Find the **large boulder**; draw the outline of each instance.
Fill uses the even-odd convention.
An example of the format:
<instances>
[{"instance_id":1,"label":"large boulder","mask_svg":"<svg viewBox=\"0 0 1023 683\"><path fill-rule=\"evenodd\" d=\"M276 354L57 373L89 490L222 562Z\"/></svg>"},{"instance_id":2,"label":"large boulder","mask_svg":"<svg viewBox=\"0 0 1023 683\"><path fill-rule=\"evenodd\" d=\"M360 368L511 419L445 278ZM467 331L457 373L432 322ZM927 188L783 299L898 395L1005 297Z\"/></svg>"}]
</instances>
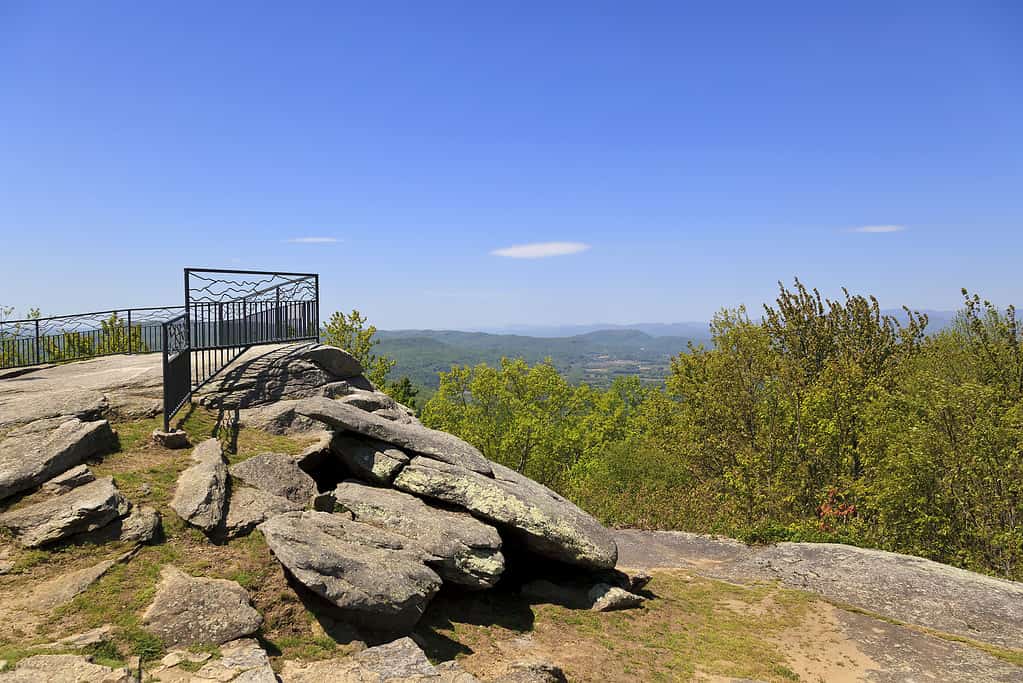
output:
<instances>
[{"instance_id":1,"label":"large boulder","mask_svg":"<svg viewBox=\"0 0 1023 683\"><path fill-rule=\"evenodd\" d=\"M107 421L84 422L76 418L68 420L45 420L30 424L12 432L0 442L0 500L35 487L92 457L106 452L112 448L115 442L115 436Z\"/></svg>"},{"instance_id":2,"label":"large boulder","mask_svg":"<svg viewBox=\"0 0 1023 683\"><path fill-rule=\"evenodd\" d=\"M225 370L201 390L199 399L202 404L215 407L248 408L284 400L320 396L330 387L341 384L345 387L354 386L373 388L359 373L348 374L359 365L348 353L335 347L309 343L255 347L244 353Z\"/></svg>"},{"instance_id":3,"label":"large boulder","mask_svg":"<svg viewBox=\"0 0 1023 683\"><path fill-rule=\"evenodd\" d=\"M128 513L131 505L122 495L111 478L106 477L84 485L62 495L0 515L0 526L10 529L20 544L26 547L37 547L56 542L73 535L93 531Z\"/></svg>"},{"instance_id":4,"label":"large boulder","mask_svg":"<svg viewBox=\"0 0 1023 683\"><path fill-rule=\"evenodd\" d=\"M496 530L465 513L436 508L411 495L397 491L367 486L354 482L344 482L332 492L334 503L351 512L356 520L391 530L413 541L433 557L428 563L444 580L475 589L489 588L496 584L504 569L504 558L500 551L501 539Z\"/></svg>"},{"instance_id":5,"label":"large boulder","mask_svg":"<svg viewBox=\"0 0 1023 683\"><path fill-rule=\"evenodd\" d=\"M402 468L409 462L410 458L401 450L385 442L346 433L342 433L334 436L330 443L330 451L337 456L345 467L358 478L375 484L388 485Z\"/></svg>"},{"instance_id":6,"label":"large boulder","mask_svg":"<svg viewBox=\"0 0 1023 683\"><path fill-rule=\"evenodd\" d=\"M320 397L302 400L296 406L296 413L321 421L337 431L349 431L392 444L406 450L485 475L492 474L490 462L473 446L450 434L428 428L419 424L396 422L339 401Z\"/></svg>"},{"instance_id":7,"label":"large boulder","mask_svg":"<svg viewBox=\"0 0 1023 683\"><path fill-rule=\"evenodd\" d=\"M179 477L174 496L170 505L182 519L208 533L217 528L223 522L227 491L228 471L219 440L212 438L199 444L193 451L191 457L195 464L183 471Z\"/></svg>"},{"instance_id":8,"label":"large boulder","mask_svg":"<svg viewBox=\"0 0 1023 683\"><path fill-rule=\"evenodd\" d=\"M407 538L396 533L353 520L345 515L314 511L288 513L274 517L260 525L259 529L276 558L297 581L344 612L351 620L374 629L387 630L408 630L415 624L441 585L441 578L426 565L427 554Z\"/></svg>"},{"instance_id":9,"label":"large boulder","mask_svg":"<svg viewBox=\"0 0 1023 683\"><path fill-rule=\"evenodd\" d=\"M292 456L273 453L263 453L229 467L231 476L273 495L285 498L304 507L317 492L316 484L312 477L302 470Z\"/></svg>"},{"instance_id":10,"label":"large boulder","mask_svg":"<svg viewBox=\"0 0 1023 683\"><path fill-rule=\"evenodd\" d=\"M143 615L143 625L146 630L160 638L167 647L219 644L254 634L262 623L262 616L251 606L248 593L238 583L228 580L189 576L175 567L168 565L163 568L153 601Z\"/></svg>"},{"instance_id":11,"label":"large boulder","mask_svg":"<svg viewBox=\"0 0 1023 683\"><path fill-rule=\"evenodd\" d=\"M590 569L612 569L617 562L617 548L612 534L592 517L550 489L496 463L492 464L493 478L447 463L424 457L416 457L399 474L393 483L396 488L423 497L435 499L467 510L479 517L503 526L516 533L529 549L540 556Z\"/></svg>"}]
</instances>

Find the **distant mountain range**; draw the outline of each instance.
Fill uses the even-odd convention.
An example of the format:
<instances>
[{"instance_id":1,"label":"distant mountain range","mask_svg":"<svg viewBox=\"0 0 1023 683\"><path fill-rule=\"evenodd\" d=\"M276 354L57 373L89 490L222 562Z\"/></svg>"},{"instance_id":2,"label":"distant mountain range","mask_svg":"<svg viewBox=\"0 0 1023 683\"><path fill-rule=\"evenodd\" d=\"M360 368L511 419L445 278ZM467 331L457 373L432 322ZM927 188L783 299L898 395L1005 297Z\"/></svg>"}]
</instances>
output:
<instances>
[{"instance_id":1,"label":"distant mountain range","mask_svg":"<svg viewBox=\"0 0 1023 683\"><path fill-rule=\"evenodd\" d=\"M666 376L671 357L685 350L690 342L709 344L710 336L708 322L679 322L675 323L639 323L631 325L604 324L551 326L519 325L480 331L434 330L379 330L377 336L380 341L377 351L398 361L393 376L407 375L417 384L430 388L438 387L438 372L450 370L453 365L498 364L502 357L523 358L532 364L550 357L556 367L573 382L583 381L605 388L616 376L635 375L645 381L659 382ZM954 319L955 311L929 311L929 330L936 331L946 327ZM899 309L882 311L904 319L903 312Z\"/></svg>"}]
</instances>

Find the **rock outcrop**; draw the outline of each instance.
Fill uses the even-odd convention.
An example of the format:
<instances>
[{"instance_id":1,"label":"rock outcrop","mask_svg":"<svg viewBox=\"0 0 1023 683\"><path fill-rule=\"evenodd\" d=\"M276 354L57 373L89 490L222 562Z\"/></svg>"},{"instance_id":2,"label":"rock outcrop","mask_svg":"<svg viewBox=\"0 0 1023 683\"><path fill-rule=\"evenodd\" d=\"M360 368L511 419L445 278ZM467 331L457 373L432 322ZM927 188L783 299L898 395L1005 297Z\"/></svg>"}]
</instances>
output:
<instances>
[{"instance_id":1,"label":"rock outcrop","mask_svg":"<svg viewBox=\"0 0 1023 683\"><path fill-rule=\"evenodd\" d=\"M391 444L403 449L485 475L490 475L492 471L489 461L474 447L452 435L416 424L399 423L360 409L352 405L322 397L300 401L296 406L297 413L324 423L337 431L348 431Z\"/></svg>"},{"instance_id":2,"label":"rock outcrop","mask_svg":"<svg viewBox=\"0 0 1023 683\"><path fill-rule=\"evenodd\" d=\"M217 439L211 438L199 444L193 451L191 457L194 463L180 475L171 504L172 509L183 519L190 524L208 532L214 531L223 521L227 495L228 468L223 454L221 445Z\"/></svg>"},{"instance_id":3,"label":"rock outcrop","mask_svg":"<svg viewBox=\"0 0 1023 683\"><path fill-rule=\"evenodd\" d=\"M314 511L288 513L274 517L260 525L259 529L276 558L299 583L340 609L356 623L384 630L407 630L415 624L441 585L441 578L426 565L427 554L404 536L372 525L354 521L345 515Z\"/></svg>"},{"instance_id":4,"label":"rock outcrop","mask_svg":"<svg viewBox=\"0 0 1023 683\"><path fill-rule=\"evenodd\" d=\"M189 576L173 566L165 566L152 603L143 615L143 625L147 631L157 636L169 647L209 644L220 644L254 634L262 623L262 617L250 604L248 593L238 584L232 581Z\"/></svg>"},{"instance_id":5,"label":"rock outcrop","mask_svg":"<svg viewBox=\"0 0 1023 683\"><path fill-rule=\"evenodd\" d=\"M330 495L336 505L352 513L355 520L393 531L407 538L432 556L428 563L445 581L476 589L488 588L496 584L504 569L504 558L500 551L501 539L496 530L467 514L432 507L414 496L397 491L366 486L355 482L343 482Z\"/></svg>"},{"instance_id":6,"label":"rock outcrop","mask_svg":"<svg viewBox=\"0 0 1023 683\"><path fill-rule=\"evenodd\" d=\"M56 422L52 420L43 420L31 423L11 432L0 443L0 500L36 487L88 459L108 451L114 446L115 438L108 422L104 420L84 422L76 418Z\"/></svg>"},{"instance_id":7,"label":"rock outcrop","mask_svg":"<svg viewBox=\"0 0 1023 683\"><path fill-rule=\"evenodd\" d=\"M129 512L130 504L122 495L111 478L107 477L79 487L63 495L54 497L35 504L13 510L0 515L0 526L10 529L18 543L26 547L37 547L56 542L74 535L94 531Z\"/></svg>"},{"instance_id":8,"label":"rock outcrop","mask_svg":"<svg viewBox=\"0 0 1023 683\"><path fill-rule=\"evenodd\" d=\"M433 499L468 510L477 516L508 528L519 536L530 550L544 557L590 569L612 569L617 561L617 547L611 534L593 518L568 501L546 488L497 464L493 464L494 477L488 477L469 470L430 458L416 457L399 474L393 483L396 488L420 496Z\"/></svg>"}]
</instances>

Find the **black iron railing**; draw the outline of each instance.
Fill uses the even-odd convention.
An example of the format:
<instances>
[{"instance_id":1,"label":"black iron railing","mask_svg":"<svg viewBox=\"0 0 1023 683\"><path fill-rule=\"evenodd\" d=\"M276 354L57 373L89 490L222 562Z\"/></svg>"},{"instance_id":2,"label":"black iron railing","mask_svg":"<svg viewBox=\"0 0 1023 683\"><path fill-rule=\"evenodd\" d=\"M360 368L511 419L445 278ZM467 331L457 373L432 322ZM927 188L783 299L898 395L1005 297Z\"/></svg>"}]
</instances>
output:
<instances>
[{"instance_id":1,"label":"black iron railing","mask_svg":"<svg viewBox=\"0 0 1023 683\"><path fill-rule=\"evenodd\" d=\"M317 274L205 269L188 268L184 270L185 304L183 316L164 322L164 428L169 431L171 418L190 400L192 394L215 377L232 361L249 348L256 345L319 339L319 283Z\"/></svg>"},{"instance_id":2,"label":"black iron railing","mask_svg":"<svg viewBox=\"0 0 1023 683\"><path fill-rule=\"evenodd\" d=\"M60 316L34 318L15 320L0 320L0 369L4 369L72 361L107 355L158 352L163 349L161 325L165 321L184 312L182 306L109 310Z\"/></svg>"}]
</instances>

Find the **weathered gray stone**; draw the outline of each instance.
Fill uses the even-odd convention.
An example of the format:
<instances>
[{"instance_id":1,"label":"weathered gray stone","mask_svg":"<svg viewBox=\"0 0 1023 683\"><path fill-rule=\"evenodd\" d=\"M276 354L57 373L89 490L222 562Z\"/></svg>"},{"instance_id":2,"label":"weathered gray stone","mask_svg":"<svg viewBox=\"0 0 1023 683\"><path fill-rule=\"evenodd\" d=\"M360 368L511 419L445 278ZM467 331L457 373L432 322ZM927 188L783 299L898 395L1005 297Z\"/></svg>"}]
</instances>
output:
<instances>
[{"instance_id":1,"label":"weathered gray stone","mask_svg":"<svg viewBox=\"0 0 1023 683\"><path fill-rule=\"evenodd\" d=\"M450 464L417 456L399 474L393 483L396 488L417 495L435 499L463 508L482 518L499 524L517 533L530 550L541 556L590 569L611 569L617 561L617 548L611 533L592 517L567 500L547 488L493 462L494 479Z\"/></svg>"},{"instance_id":2,"label":"weathered gray stone","mask_svg":"<svg viewBox=\"0 0 1023 683\"><path fill-rule=\"evenodd\" d=\"M43 491L51 495L59 495L79 486L95 481L95 477L92 472L86 465L82 464L74 467L44 483L42 487Z\"/></svg>"},{"instance_id":3,"label":"weathered gray stone","mask_svg":"<svg viewBox=\"0 0 1023 683\"><path fill-rule=\"evenodd\" d=\"M260 524L270 518L279 514L300 510L304 507L285 498L252 487L236 485L232 487L226 515L221 534L227 538L232 538L248 534Z\"/></svg>"},{"instance_id":4,"label":"weathered gray stone","mask_svg":"<svg viewBox=\"0 0 1023 683\"><path fill-rule=\"evenodd\" d=\"M36 655L22 660L13 671L0 673L0 683L40 683L44 681L48 683L131 683L135 679L125 668L115 669L93 663L90 656L63 654L59 655Z\"/></svg>"},{"instance_id":5,"label":"weathered gray stone","mask_svg":"<svg viewBox=\"0 0 1023 683\"><path fill-rule=\"evenodd\" d=\"M322 429L321 424L309 418L299 415L294 410L297 400L283 400L268 404L239 410L239 424L244 427L257 429L276 435L301 434Z\"/></svg>"},{"instance_id":6,"label":"weathered gray stone","mask_svg":"<svg viewBox=\"0 0 1023 683\"><path fill-rule=\"evenodd\" d=\"M113 632L113 626L109 624L65 637L51 643L38 646L41 649L60 649L65 648L78 649L97 644L109 638Z\"/></svg>"},{"instance_id":7,"label":"weathered gray stone","mask_svg":"<svg viewBox=\"0 0 1023 683\"><path fill-rule=\"evenodd\" d=\"M406 637L381 645L363 650L348 658L305 663L286 660L280 677L284 683L478 683L477 679L454 666L435 667L431 665L425 654L412 639Z\"/></svg>"},{"instance_id":8,"label":"weathered gray stone","mask_svg":"<svg viewBox=\"0 0 1023 683\"><path fill-rule=\"evenodd\" d=\"M331 370L342 369L341 350L310 343L256 347L246 352L227 369L202 389L199 398L201 404L216 407L245 408L273 403L277 401L323 395L323 388L340 380L350 382L357 378L336 376Z\"/></svg>"},{"instance_id":9,"label":"weathered gray stone","mask_svg":"<svg viewBox=\"0 0 1023 683\"><path fill-rule=\"evenodd\" d=\"M611 586L604 583L600 583L593 586L587 595L592 604L591 609L595 611L604 612L635 608L641 606L645 599L616 586Z\"/></svg>"},{"instance_id":10,"label":"weathered gray stone","mask_svg":"<svg viewBox=\"0 0 1023 683\"><path fill-rule=\"evenodd\" d=\"M441 578L425 565L426 553L402 535L349 519L341 514L307 511L282 514L258 526L277 559L295 579L348 614L352 620L376 629L409 629L416 623L441 585Z\"/></svg>"},{"instance_id":11,"label":"weathered gray stone","mask_svg":"<svg viewBox=\"0 0 1023 683\"><path fill-rule=\"evenodd\" d=\"M87 589L115 565L119 560L112 559L103 561L89 567L56 576L35 586L24 598L24 607L36 611L45 611L67 603Z\"/></svg>"},{"instance_id":12,"label":"weathered gray stone","mask_svg":"<svg viewBox=\"0 0 1023 683\"><path fill-rule=\"evenodd\" d=\"M354 514L355 520L391 530L411 540L434 557L427 563L446 581L476 589L488 588L496 584L504 569L504 558L500 551L502 541L496 530L467 514L432 507L412 495L392 490L366 486L353 482L343 482L332 494L335 503Z\"/></svg>"},{"instance_id":13,"label":"weathered gray stone","mask_svg":"<svg viewBox=\"0 0 1023 683\"><path fill-rule=\"evenodd\" d=\"M156 430L152 433L151 437L154 443L164 448L175 450L187 448L191 446L187 433L180 429L178 430L168 431Z\"/></svg>"},{"instance_id":14,"label":"weathered gray stone","mask_svg":"<svg viewBox=\"0 0 1023 683\"><path fill-rule=\"evenodd\" d=\"M335 436L330 444L330 449L355 476L369 482L385 485L390 484L401 468L409 462L409 457L401 450L385 442L346 433L342 433Z\"/></svg>"},{"instance_id":15,"label":"weathered gray stone","mask_svg":"<svg viewBox=\"0 0 1023 683\"><path fill-rule=\"evenodd\" d=\"M416 422L414 411L396 401L385 393L377 390L369 391L356 389L337 399L339 402L347 404L368 412L373 412L382 417L392 420L399 420L409 422Z\"/></svg>"},{"instance_id":16,"label":"weathered gray stone","mask_svg":"<svg viewBox=\"0 0 1023 683\"><path fill-rule=\"evenodd\" d=\"M306 348L302 352L302 357L312 361L334 377L342 379L363 375L363 368L359 361L348 352L337 347L317 344Z\"/></svg>"},{"instance_id":17,"label":"weathered gray stone","mask_svg":"<svg viewBox=\"0 0 1023 683\"><path fill-rule=\"evenodd\" d=\"M295 408L298 413L323 422L337 430L347 430L383 441L428 457L487 475L492 473L491 464L476 448L452 435L416 424L406 424L392 421L335 400L320 397L302 400Z\"/></svg>"},{"instance_id":18,"label":"weathered gray stone","mask_svg":"<svg viewBox=\"0 0 1023 683\"><path fill-rule=\"evenodd\" d=\"M271 667L268 656L255 639L243 638L223 644L220 648L221 658L212 660L207 653L203 659L188 651L177 651L163 658L161 666L149 672L154 680L166 683L202 683L228 681L235 683L277 683L277 679ZM206 662L201 668L194 670L194 664ZM179 666L187 661L188 666Z\"/></svg>"},{"instance_id":19,"label":"weathered gray stone","mask_svg":"<svg viewBox=\"0 0 1023 683\"><path fill-rule=\"evenodd\" d=\"M0 516L0 525L11 530L18 543L26 547L37 547L56 542L73 535L96 530L129 511L130 505L117 488L111 478L107 477L79 487L63 495L5 513Z\"/></svg>"},{"instance_id":20,"label":"weathered gray stone","mask_svg":"<svg viewBox=\"0 0 1023 683\"><path fill-rule=\"evenodd\" d=\"M47 429L39 431L22 431L10 434L0 442L0 500L35 487L92 457L106 452L114 446L115 438L108 422L101 420L93 422L83 422L75 417L55 426L53 421L46 423Z\"/></svg>"},{"instance_id":21,"label":"weathered gray stone","mask_svg":"<svg viewBox=\"0 0 1023 683\"><path fill-rule=\"evenodd\" d=\"M208 532L217 528L223 520L226 501L228 471L219 440L212 438L199 444L194 450L191 457L195 463L179 475L174 496L170 505L180 517L190 524Z\"/></svg>"},{"instance_id":22,"label":"weathered gray stone","mask_svg":"<svg viewBox=\"0 0 1023 683\"><path fill-rule=\"evenodd\" d=\"M566 683L567 679L564 673L559 667L547 662L526 661L512 663L505 674L494 679L494 683Z\"/></svg>"},{"instance_id":23,"label":"weathered gray stone","mask_svg":"<svg viewBox=\"0 0 1023 683\"><path fill-rule=\"evenodd\" d=\"M24 425L40 420L56 418L70 419L77 418L83 421L92 421L100 419L106 413L108 406L107 398L98 391L81 388L65 389L49 391L25 391L6 398L0 395L0 432L19 425Z\"/></svg>"},{"instance_id":24,"label":"weathered gray stone","mask_svg":"<svg viewBox=\"0 0 1023 683\"><path fill-rule=\"evenodd\" d=\"M220 644L255 633L262 623L262 617L250 604L248 593L234 581L190 576L170 565L163 567L153 602L143 615L143 625L147 631L157 636L169 647L205 644Z\"/></svg>"},{"instance_id":25,"label":"weathered gray stone","mask_svg":"<svg viewBox=\"0 0 1023 683\"><path fill-rule=\"evenodd\" d=\"M98 529L75 536L73 540L77 542L99 544L117 541L131 543L149 543L160 536L162 532L162 522L160 514L156 509L146 506L141 507L133 507L128 515L114 520Z\"/></svg>"},{"instance_id":26,"label":"weathered gray stone","mask_svg":"<svg viewBox=\"0 0 1023 683\"><path fill-rule=\"evenodd\" d=\"M312 477L299 468L295 458L286 454L264 453L230 466L230 475L275 496L283 497L297 504L305 506L317 492L316 484Z\"/></svg>"}]
</instances>

